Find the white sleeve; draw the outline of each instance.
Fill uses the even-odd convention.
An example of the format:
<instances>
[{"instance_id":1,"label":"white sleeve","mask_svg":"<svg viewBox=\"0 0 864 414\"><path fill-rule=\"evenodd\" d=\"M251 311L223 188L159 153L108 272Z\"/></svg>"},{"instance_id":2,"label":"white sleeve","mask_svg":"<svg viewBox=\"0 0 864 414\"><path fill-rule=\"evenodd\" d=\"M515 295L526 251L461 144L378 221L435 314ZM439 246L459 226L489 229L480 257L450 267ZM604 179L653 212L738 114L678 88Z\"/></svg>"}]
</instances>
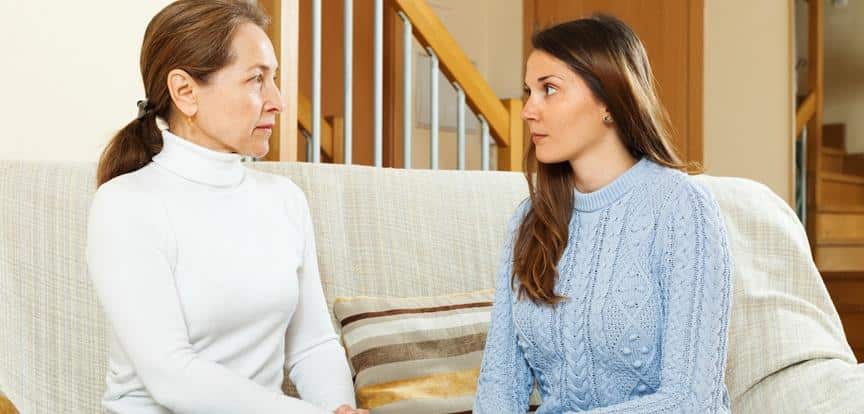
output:
<instances>
[{"instance_id":1,"label":"white sleeve","mask_svg":"<svg viewBox=\"0 0 864 414\"><path fill-rule=\"evenodd\" d=\"M302 217L305 241L303 263L298 276L299 282L298 305L286 331L286 366L289 371L289 376L303 399L333 411L343 403L355 407L355 397L352 379L345 352L333 328L323 291L319 273L313 226L307 203L301 192L298 209Z\"/></svg>"},{"instance_id":2,"label":"white sleeve","mask_svg":"<svg viewBox=\"0 0 864 414\"><path fill-rule=\"evenodd\" d=\"M200 358L191 347L173 276L172 259L176 246L163 205L151 196L113 186L108 182L98 191L91 206L88 226L87 263L98 297L120 345L133 364L140 379L156 402L175 413L225 413L252 412L283 413L325 413L322 409L311 404L267 389L249 379L239 376L222 365Z\"/></svg>"}]
</instances>

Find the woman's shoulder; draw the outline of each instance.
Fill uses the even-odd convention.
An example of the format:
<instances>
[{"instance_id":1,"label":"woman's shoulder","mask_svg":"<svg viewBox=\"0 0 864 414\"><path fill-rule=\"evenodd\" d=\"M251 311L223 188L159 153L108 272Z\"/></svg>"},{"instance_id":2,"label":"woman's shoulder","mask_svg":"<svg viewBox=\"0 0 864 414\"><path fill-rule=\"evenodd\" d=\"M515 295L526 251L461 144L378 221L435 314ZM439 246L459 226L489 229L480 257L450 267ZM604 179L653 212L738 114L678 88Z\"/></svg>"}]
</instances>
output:
<instances>
[{"instance_id":1,"label":"woman's shoulder","mask_svg":"<svg viewBox=\"0 0 864 414\"><path fill-rule=\"evenodd\" d=\"M675 169L662 167L652 186L657 189L655 193L655 204L658 208L659 217L674 215L674 212L684 210L703 213L720 210L718 204L711 190L700 180L696 178L699 174L694 175Z\"/></svg>"},{"instance_id":2,"label":"woman's shoulder","mask_svg":"<svg viewBox=\"0 0 864 414\"><path fill-rule=\"evenodd\" d=\"M88 226L94 229L108 228L118 226L125 228L133 228L140 232L165 235L167 231L166 208L160 190L158 179L148 165L136 171L118 176L102 184L96 191L90 206L88 217Z\"/></svg>"},{"instance_id":3,"label":"woman's shoulder","mask_svg":"<svg viewBox=\"0 0 864 414\"><path fill-rule=\"evenodd\" d=\"M679 207L683 204L702 204L706 203L715 204L714 197L706 185L696 178L700 174L692 175L684 171L655 164L654 168L655 172L647 188L654 189L648 192L658 199L661 208L675 208Z\"/></svg>"},{"instance_id":4,"label":"woman's shoulder","mask_svg":"<svg viewBox=\"0 0 864 414\"><path fill-rule=\"evenodd\" d=\"M261 190L273 194L278 194L286 198L289 202L294 203L307 204L307 198L303 189L287 176L260 170L246 166L248 175L255 180Z\"/></svg>"},{"instance_id":5,"label":"woman's shoulder","mask_svg":"<svg viewBox=\"0 0 864 414\"><path fill-rule=\"evenodd\" d=\"M94 204L120 204L127 205L131 208L138 206L142 208L156 200L156 194L159 187L158 183L158 179L154 174L152 163L144 167L135 171L117 176L99 186L96 191L94 197Z\"/></svg>"}]
</instances>

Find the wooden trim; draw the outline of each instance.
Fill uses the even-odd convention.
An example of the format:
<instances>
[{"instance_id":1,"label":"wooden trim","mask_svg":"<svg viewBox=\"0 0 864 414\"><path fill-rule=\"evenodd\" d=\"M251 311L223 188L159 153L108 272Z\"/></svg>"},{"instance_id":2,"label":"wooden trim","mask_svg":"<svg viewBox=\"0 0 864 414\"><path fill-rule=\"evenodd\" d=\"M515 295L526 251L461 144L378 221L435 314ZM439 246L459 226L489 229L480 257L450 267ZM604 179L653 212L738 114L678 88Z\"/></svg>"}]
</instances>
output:
<instances>
[{"instance_id":1,"label":"wooden trim","mask_svg":"<svg viewBox=\"0 0 864 414\"><path fill-rule=\"evenodd\" d=\"M686 156L689 161L702 164L704 160L703 128L704 104L704 0L692 0L689 4L689 60L688 64L689 68L688 103L689 101L687 152Z\"/></svg>"},{"instance_id":2,"label":"wooden trim","mask_svg":"<svg viewBox=\"0 0 864 414\"><path fill-rule=\"evenodd\" d=\"M465 92L467 105L476 113L482 114L488 122L494 138L499 147L508 147L510 140L508 135L509 125L509 118L507 110L497 97L491 87L461 49L456 41L446 29L433 10L425 1L407 0L392 0L396 9L403 12L412 23L415 37L425 47L431 47L438 56L442 72L451 80L459 84Z\"/></svg>"},{"instance_id":3,"label":"wooden trim","mask_svg":"<svg viewBox=\"0 0 864 414\"><path fill-rule=\"evenodd\" d=\"M284 1L278 0L261 0L258 2L271 18L271 23L268 29L268 34L273 44L277 59L280 63L280 68L278 81L286 108L280 115L276 126L270 139L270 150L264 159L270 161L297 161L297 118L298 96L298 44L299 0Z\"/></svg>"},{"instance_id":4,"label":"wooden trim","mask_svg":"<svg viewBox=\"0 0 864 414\"><path fill-rule=\"evenodd\" d=\"M383 42L384 53L383 58L383 104L384 108L383 121L383 162L385 167L404 168L405 164L403 155L404 139L402 131L402 122L404 107L402 100L403 82L403 65L402 35L403 25L402 20L398 17L396 5L392 3L385 4L383 20L384 37ZM418 63L413 58L412 64L415 69ZM416 102L416 95L411 99Z\"/></svg>"},{"instance_id":5,"label":"wooden trim","mask_svg":"<svg viewBox=\"0 0 864 414\"><path fill-rule=\"evenodd\" d=\"M506 99L502 101L509 114L509 127L510 145L507 147L502 147L498 149L498 170L507 171L522 171L523 151L524 147L523 143L524 137L523 122L521 118L521 113L523 105L521 99Z\"/></svg>"},{"instance_id":6,"label":"wooden trim","mask_svg":"<svg viewBox=\"0 0 864 414\"><path fill-rule=\"evenodd\" d=\"M796 64L797 60L795 22L796 24L795 3L796 0L787 0L787 68L788 70L787 89L789 96L789 122L790 128L795 128L796 119L795 106L797 85L796 84ZM788 169L787 175L789 179L788 192L789 196L787 202L793 210L797 207L796 193L798 176L797 171L797 157L796 134L791 140L787 141L788 149Z\"/></svg>"},{"instance_id":7,"label":"wooden trim","mask_svg":"<svg viewBox=\"0 0 864 414\"><path fill-rule=\"evenodd\" d=\"M815 116L816 108L816 96L815 92L811 92L801 104L796 108L796 124L795 137L798 137L801 133L805 125Z\"/></svg>"},{"instance_id":8,"label":"wooden trim","mask_svg":"<svg viewBox=\"0 0 864 414\"><path fill-rule=\"evenodd\" d=\"M823 201L821 177L822 160L821 156L824 88L824 1L808 1L808 38L809 86L815 98L814 114L810 119L808 123L807 156L808 184L808 210L807 229L810 239L811 247L815 248L815 235L819 233L814 215Z\"/></svg>"}]
</instances>

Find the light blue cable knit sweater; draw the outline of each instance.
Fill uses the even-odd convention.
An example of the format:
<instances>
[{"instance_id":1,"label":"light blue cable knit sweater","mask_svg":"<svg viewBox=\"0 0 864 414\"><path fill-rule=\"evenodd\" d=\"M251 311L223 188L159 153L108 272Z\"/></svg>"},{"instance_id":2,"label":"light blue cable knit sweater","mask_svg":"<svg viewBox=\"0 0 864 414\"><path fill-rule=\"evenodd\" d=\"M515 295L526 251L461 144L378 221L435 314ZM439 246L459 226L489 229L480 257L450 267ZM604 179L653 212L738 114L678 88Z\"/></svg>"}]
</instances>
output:
<instances>
[{"instance_id":1,"label":"light blue cable knit sweater","mask_svg":"<svg viewBox=\"0 0 864 414\"><path fill-rule=\"evenodd\" d=\"M569 241L558 265L559 275L554 290L569 299L555 306L537 305L526 298L520 301L511 286L512 250L519 223L527 212L528 202L522 204L511 221L497 277L493 314L482 365L475 404L475 413L524 413L528 408L529 395L536 380L543 402L536 413L729 413L730 403L724 380L731 293L731 257L719 208L708 190L683 173L643 159L601 190L586 194L575 192L575 206L569 227Z\"/></svg>"}]
</instances>

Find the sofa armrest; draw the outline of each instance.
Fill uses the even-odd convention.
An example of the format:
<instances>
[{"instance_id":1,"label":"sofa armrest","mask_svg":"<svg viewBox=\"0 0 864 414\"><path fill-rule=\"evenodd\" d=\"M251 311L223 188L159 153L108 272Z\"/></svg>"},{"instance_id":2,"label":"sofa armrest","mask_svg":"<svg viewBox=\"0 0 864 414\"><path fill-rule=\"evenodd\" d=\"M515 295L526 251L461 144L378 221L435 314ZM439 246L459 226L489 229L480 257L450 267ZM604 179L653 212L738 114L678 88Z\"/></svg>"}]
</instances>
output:
<instances>
[{"instance_id":1,"label":"sofa armrest","mask_svg":"<svg viewBox=\"0 0 864 414\"><path fill-rule=\"evenodd\" d=\"M765 378L733 401L733 412L772 413L864 413L864 400L859 396L864 388L864 364L856 365L844 360L820 358L792 365Z\"/></svg>"},{"instance_id":2,"label":"sofa armrest","mask_svg":"<svg viewBox=\"0 0 864 414\"><path fill-rule=\"evenodd\" d=\"M10 400L0 393L0 414L20 414Z\"/></svg>"}]
</instances>

